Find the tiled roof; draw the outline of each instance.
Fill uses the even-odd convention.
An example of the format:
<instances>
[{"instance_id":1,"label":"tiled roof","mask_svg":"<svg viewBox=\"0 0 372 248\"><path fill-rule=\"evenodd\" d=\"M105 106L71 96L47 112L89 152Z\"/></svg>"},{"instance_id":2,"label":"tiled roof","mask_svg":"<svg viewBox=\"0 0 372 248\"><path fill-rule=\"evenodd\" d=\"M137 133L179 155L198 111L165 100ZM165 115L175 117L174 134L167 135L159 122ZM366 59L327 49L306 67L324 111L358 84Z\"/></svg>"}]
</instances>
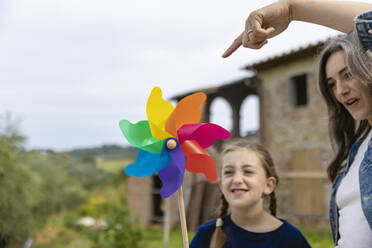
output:
<instances>
[{"instance_id":1,"label":"tiled roof","mask_svg":"<svg viewBox=\"0 0 372 248\"><path fill-rule=\"evenodd\" d=\"M299 57L314 56L315 56L320 53L321 50L325 43L329 38L328 39L316 42L317 43L311 43L305 46L301 46L295 49L292 49L288 51L286 51L280 54L269 57L259 61L254 62L243 67L243 69L259 71L265 70L265 69L280 65L280 64L290 62L290 61L298 59Z\"/></svg>"},{"instance_id":2,"label":"tiled roof","mask_svg":"<svg viewBox=\"0 0 372 248\"><path fill-rule=\"evenodd\" d=\"M218 86L209 87L205 88L200 88L196 90L180 94L172 97L171 100L179 100L188 95L192 94L196 92L203 92L208 95L214 94L218 94L218 92L223 91L234 86L242 84L246 85L246 87L256 87L254 86L255 80L255 78L245 77L247 78L244 78L232 81L228 83L223 83Z\"/></svg>"}]
</instances>

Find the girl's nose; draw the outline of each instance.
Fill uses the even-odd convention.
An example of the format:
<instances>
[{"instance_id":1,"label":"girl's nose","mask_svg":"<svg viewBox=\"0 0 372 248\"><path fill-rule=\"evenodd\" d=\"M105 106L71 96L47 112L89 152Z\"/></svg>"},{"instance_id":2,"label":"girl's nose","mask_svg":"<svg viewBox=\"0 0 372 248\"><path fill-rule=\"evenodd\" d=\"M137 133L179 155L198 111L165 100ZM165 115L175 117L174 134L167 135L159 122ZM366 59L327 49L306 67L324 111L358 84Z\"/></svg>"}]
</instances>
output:
<instances>
[{"instance_id":1,"label":"girl's nose","mask_svg":"<svg viewBox=\"0 0 372 248\"><path fill-rule=\"evenodd\" d=\"M234 183L241 183L242 181L242 174L240 172L236 172L234 175L233 180Z\"/></svg>"}]
</instances>

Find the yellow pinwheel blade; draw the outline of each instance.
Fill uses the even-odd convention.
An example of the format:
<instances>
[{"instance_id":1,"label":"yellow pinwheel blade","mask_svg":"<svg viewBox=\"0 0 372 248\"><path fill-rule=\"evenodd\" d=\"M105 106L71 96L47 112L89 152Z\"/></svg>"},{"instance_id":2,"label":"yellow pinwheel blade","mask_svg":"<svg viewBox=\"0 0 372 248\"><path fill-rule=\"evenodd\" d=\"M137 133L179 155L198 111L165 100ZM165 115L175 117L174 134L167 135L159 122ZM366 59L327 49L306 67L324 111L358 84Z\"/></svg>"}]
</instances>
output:
<instances>
[{"instance_id":1,"label":"yellow pinwheel blade","mask_svg":"<svg viewBox=\"0 0 372 248\"><path fill-rule=\"evenodd\" d=\"M146 111L151 131L152 136L158 140L162 140L166 138L173 136L165 131L165 124L171 114L174 110L174 106L170 102L166 101L162 98L162 90L158 87L154 87L152 90L147 102Z\"/></svg>"}]
</instances>

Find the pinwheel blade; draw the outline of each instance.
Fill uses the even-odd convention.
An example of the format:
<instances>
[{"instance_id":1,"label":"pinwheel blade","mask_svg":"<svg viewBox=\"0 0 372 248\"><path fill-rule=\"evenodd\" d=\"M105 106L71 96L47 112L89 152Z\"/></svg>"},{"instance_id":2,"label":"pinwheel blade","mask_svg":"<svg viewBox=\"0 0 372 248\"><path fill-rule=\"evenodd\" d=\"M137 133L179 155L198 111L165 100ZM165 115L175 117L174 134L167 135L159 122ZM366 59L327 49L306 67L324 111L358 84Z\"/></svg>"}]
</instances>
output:
<instances>
[{"instance_id":1,"label":"pinwheel blade","mask_svg":"<svg viewBox=\"0 0 372 248\"><path fill-rule=\"evenodd\" d=\"M126 120L120 120L119 125L121 130L124 135L129 143L134 146L143 150L153 153L159 153L162 151L164 140L159 141L152 136L151 133L148 121L140 121L134 124L133 124Z\"/></svg>"},{"instance_id":2,"label":"pinwheel blade","mask_svg":"<svg viewBox=\"0 0 372 248\"><path fill-rule=\"evenodd\" d=\"M186 157L186 168L189 172L194 173L203 173L208 181L215 181L217 178L217 172L216 165L213 159L196 141L192 140L186 140L181 145L183 151Z\"/></svg>"},{"instance_id":3,"label":"pinwheel blade","mask_svg":"<svg viewBox=\"0 0 372 248\"><path fill-rule=\"evenodd\" d=\"M203 92L199 92L188 96L182 99L177 105L175 109L168 119L166 123L165 130L169 133L176 137L177 137L177 131L182 125L186 124L190 124L199 123L201 116L201 112L200 107L202 103L206 100L206 96Z\"/></svg>"},{"instance_id":4,"label":"pinwheel blade","mask_svg":"<svg viewBox=\"0 0 372 248\"><path fill-rule=\"evenodd\" d=\"M230 132L223 128L218 125L211 123L203 123L201 124L188 124L184 125L177 131L179 140L181 144L186 140L195 140L202 148L206 148L210 146L214 143L216 139L226 139L230 137Z\"/></svg>"},{"instance_id":5,"label":"pinwheel blade","mask_svg":"<svg viewBox=\"0 0 372 248\"><path fill-rule=\"evenodd\" d=\"M151 175L161 170L167 166L168 166L172 159L171 158L168 153L168 152L164 145L163 148L160 154L155 154L141 150L138 153L136 162L125 167L125 174L130 175L128 176L142 177L146 177Z\"/></svg>"},{"instance_id":6,"label":"pinwheel blade","mask_svg":"<svg viewBox=\"0 0 372 248\"><path fill-rule=\"evenodd\" d=\"M170 134L165 131L165 126L166 122L171 114L174 110L174 106L170 102L166 101L162 98L162 92L160 88L154 87L148 99L146 106L146 111L151 131L153 137L158 140L162 140L171 136Z\"/></svg>"},{"instance_id":7,"label":"pinwheel blade","mask_svg":"<svg viewBox=\"0 0 372 248\"><path fill-rule=\"evenodd\" d=\"M182 185L184 177L185 167L186 158L182 150L178 141L177 142L177 147L172 150L168 149L168 152L171 158L170 164L166 167L158 172L159 177L163 184L160 193L163 198L167 198L168 197L178 190L178 188Z\"/></svg>"}]
</instances>

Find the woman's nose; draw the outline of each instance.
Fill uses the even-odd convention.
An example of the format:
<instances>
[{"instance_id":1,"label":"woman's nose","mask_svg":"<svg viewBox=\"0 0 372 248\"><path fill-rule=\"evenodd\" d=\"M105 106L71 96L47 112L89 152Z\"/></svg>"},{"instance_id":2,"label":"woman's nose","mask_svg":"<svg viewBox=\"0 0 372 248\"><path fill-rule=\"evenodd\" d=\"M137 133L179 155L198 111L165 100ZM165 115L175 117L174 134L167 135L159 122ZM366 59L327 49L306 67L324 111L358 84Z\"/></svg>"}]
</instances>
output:
<instances>
[{"instance_id":1,"label":"woman's nose","mask_svg":"<svg viewBox=\"0 0 372 248\"><path fill-rule=\"evenodd\" d=\"M347 94L348 92L349 94L349 88L346 82L345 82L341 80L339 80L338 82L337 80L336 87L336 96L342 96Z\"/></svg>"}]
</instances>

